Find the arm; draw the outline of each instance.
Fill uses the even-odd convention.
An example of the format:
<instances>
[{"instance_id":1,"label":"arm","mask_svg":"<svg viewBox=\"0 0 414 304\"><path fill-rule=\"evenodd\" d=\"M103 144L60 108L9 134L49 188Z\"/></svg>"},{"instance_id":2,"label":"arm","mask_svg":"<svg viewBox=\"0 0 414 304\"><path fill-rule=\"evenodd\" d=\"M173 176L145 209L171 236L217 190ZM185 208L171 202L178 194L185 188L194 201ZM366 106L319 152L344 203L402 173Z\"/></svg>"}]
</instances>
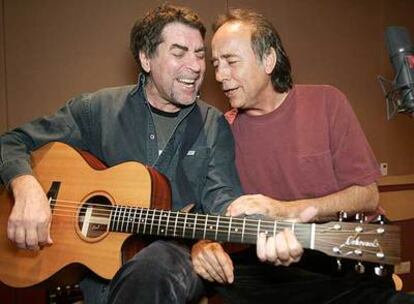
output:
<instances>
[{"instance_id":1,"label":"arm","mask_svg":"<svg viewBox=\"0 0 414 304\"><path fill-rule=\"evenodd\" d=\"M209 155L208 168L206 180L201 191L201 199L204 213L217 214L224 214L227 207L233 200L242 195L242 191L237 171L235 165L234 139L229 126L224 117L215 110L210 109L206 122L207 145L211 147Z\"/></svg>"},{"instance_id":2,"label":"arm","mask_svg":"<svg viewBox=\"0 0 414 304\"><path fill-rule=\"evenodd\" d=\"M20 248L25 249L38 250L40 245L52 244L52 240L50 234L51 212L47 198L44 191L35 177L31 175L30 158L30 152L43 145L51 141L62 141L81 146L80 131L71 112L77 109L81 109L80 103L75 104L70 102L52 116L46 117L33 121L5 134L0 137L0 176L4 184L9 187L14 197L14 204L9 218L7 230L8 238Z\"/></svg>"},{"instance_id":3,"label":"arm","mask_svg":"<svg viewBox=\"0 0 414 304\"><path fill-rule=\"evenodd\" d=\"M376 183L372 183L366 186L351 186L345 189L322 197L289 201L281 201L262 195L244 195L235 200L228 208L227 215L231 216L235 216L255 214L262 214L272 218L299 218L301 213L308 207L315 207L318 215L310 220L320 221L336 219L338 212L343 211L352 214L358 212L374 212L378 206L379 196Z\"/></svg>"}]
</instances>

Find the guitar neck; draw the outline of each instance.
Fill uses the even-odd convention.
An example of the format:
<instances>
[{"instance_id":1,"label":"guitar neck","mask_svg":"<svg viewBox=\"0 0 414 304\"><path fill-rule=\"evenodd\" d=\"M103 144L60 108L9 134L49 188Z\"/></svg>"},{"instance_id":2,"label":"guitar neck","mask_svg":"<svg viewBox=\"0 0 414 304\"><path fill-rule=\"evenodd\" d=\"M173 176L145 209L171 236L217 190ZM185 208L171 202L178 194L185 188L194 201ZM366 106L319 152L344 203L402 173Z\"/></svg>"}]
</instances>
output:
<instances>
[{"instance_id":1,"label":"guitar neck","mask_svg":"<svg viewBox=\"0 0 414 304\"><path fill-rule=\"evenodd\" d=\"M109 230L114 232L135 233L145 235L151 235L192 239L206 239L218 241L237 243L255 244L259 233L264 233L270 236L274 236L279 232L289 227L292 230L303 247L313 249L314 246L315 224L306 224L281 221L273 221L257 219L240 218L192 213L185 213L177 211L170 211L132 207L116 206L111 212Z\"/></svg>"}]
</instances>

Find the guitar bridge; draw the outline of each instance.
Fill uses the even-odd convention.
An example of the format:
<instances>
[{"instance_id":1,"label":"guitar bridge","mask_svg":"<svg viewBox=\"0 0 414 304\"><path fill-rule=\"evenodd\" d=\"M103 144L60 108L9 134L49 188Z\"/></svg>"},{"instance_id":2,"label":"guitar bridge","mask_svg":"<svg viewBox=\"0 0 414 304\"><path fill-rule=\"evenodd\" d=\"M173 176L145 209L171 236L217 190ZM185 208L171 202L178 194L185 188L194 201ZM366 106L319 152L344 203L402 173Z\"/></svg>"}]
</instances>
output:
<instances>
[{"instance_id":1,"label":"guitar bridge","mask_svg":"<svg viewBox=\"0 0 414 304\"><path fill-rule=\"evenodd\" d=\"M47 193L47 195L50 205L51 211L53 212L56 202L57 197L60 189L61 182L55 181L53 181L51 186Z\"/></svg>"}]
</instances>

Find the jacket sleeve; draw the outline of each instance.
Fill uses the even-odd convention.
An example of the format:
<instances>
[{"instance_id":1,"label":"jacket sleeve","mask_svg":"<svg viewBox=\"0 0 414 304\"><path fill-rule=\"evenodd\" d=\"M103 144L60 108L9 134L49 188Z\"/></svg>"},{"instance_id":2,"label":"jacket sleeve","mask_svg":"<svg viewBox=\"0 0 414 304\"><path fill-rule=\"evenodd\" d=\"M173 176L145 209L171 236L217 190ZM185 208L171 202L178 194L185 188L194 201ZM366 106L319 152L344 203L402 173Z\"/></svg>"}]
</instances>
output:
<instances>
[{"instance_id":1,"label":"jacket sleeve","mask_svg":"<svg viewBox=\"0 0 414 304\"><path fill-rule=\"evenodd\" d=\"M83 139L88 133L88 122L90 118L89 99L87 95L82 95L68 101L62 108L52 115L43 117L21 126L0 136L0 179L4 185L8 186L11 180L18 176L32 173L30 162L30 152L52 141L60 141L79 148L83 149L87 148Z\"/></svg>"},{"instance_id":2,"label":"jacket sleeve","mask_svg":"<svg viewBox=\"0 0 414 304\"><path fill-rule=\"evenodd\" d=\"M242 195L242 191L238 174L235 165L235 153L233 136L229 126L223 115L215 116L215 132L213 132L213 142L211 148L208 167L208 175L202 191L202 204L204 213L216 214L220 214L224 213L227 207L233 200Z\"/></svg>"}]
</instances>

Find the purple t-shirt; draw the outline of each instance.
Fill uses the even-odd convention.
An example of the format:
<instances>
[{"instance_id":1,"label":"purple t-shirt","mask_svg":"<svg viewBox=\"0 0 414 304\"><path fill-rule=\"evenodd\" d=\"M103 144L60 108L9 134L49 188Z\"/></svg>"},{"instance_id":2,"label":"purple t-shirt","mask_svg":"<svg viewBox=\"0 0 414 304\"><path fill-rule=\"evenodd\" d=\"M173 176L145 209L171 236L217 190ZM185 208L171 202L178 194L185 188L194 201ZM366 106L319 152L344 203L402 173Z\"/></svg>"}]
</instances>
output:
<instances>
[{"instance_id":1,"label":"purple t-shirt","mask_svg":"<svg viewBox=\"0 0 414 304\"><path fill-rule=\"evenodd\" d=\"M353 185L365 186L375 181L380 174L378 164L355 115L345 96L336 88L329 86L303 85L296 85L289 93L282 105L273 112L260 116L251 116L239 112L232 124L232 128L236 143L236 164L245 193L260 193L281 200L292 200L319 197L333 193ZM229 119L235 112L226 114Z\"/></svg>"}]
</instances>

